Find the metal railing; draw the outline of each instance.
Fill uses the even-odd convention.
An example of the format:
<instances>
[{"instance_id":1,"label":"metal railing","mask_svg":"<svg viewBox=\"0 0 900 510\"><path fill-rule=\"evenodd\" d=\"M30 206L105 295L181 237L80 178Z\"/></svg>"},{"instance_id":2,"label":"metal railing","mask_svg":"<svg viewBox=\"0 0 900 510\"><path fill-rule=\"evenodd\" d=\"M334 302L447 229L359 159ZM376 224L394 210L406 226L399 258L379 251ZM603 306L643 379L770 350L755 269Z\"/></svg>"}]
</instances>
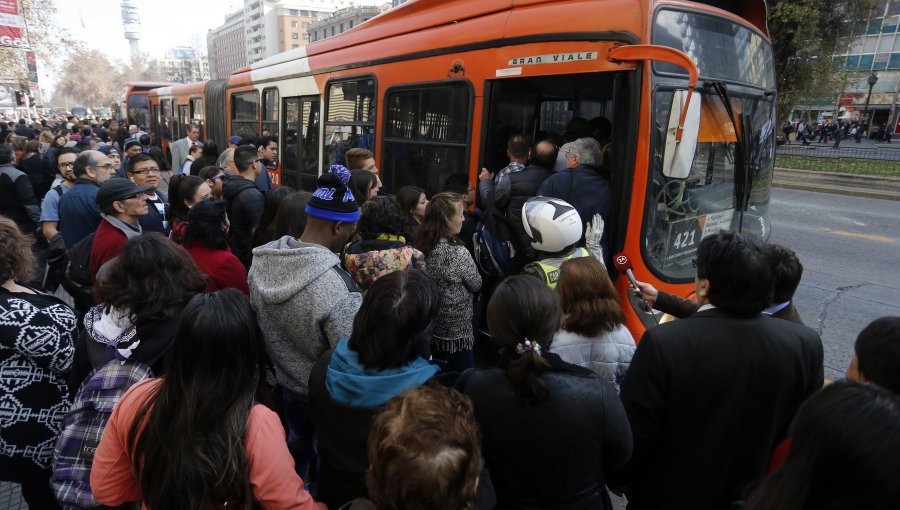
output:
<instances>
[{"instance_id":1,"label":"metal railing","mask_svg":"<svg viewBox=\"0 0 900 510\"><path fill-rule=\"evenodd\" d=\"M833 148L831 144L819 144L803 145L796 142L789 145L781 145L777 146L775 165L777 167L804 170L879 176L900 177L900 142L896 148L870 144L858 145L851 140L846 140L837 148Z\"/></svg>"}]
</instances>

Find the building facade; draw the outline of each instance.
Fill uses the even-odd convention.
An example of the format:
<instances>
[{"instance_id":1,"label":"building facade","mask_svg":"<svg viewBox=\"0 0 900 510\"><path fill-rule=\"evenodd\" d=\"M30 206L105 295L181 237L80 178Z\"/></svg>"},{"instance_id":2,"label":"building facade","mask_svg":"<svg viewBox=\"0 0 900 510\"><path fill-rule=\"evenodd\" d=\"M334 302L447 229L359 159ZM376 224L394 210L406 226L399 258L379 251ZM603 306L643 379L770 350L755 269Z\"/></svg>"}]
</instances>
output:
<instances>
[{"instance_id":1,"label":"building facade","mask_svg":"<svg viewBox=\"0 0 900 510\"><path fill-rule=\"evenodd\" d=\"M819 120L837 118L842 121L865 123L871 135L876 135L886 128L896 135L900 133L900 57L900 2L886 1L880 15L869 21L856 24L848 49L845 53L835 55L833 60L836 70L846 71L844 91L836 98L822 98L806 100L795 108L793 117Z\"/></svg>"},{"instance_id":2,"label":"building facade","mask_svg":"<svg viewBox=\"0 0 900 510\"><path fill-rule=\"evenodd\" d=\"M191 47L185 46L181 46L168 49L165 56L160 62L166 81L178 83L189 83L207 80L209 79L209 73L207 57Z\"/></svg>"},{"instance_id":3,"label":"building facade","mask_svg":"<svg viewBox=\"0 0 900 510\"><path fill-rule=\"evenodd\" d=\"M207 32L207 47L210 75L212 79L224 79L233 71L247 65L247 59L245 37L244 10L239 10L227 16L224 24Z\"/></svg>"},{"instance_id":4,"label":"building facade","mask_svg":"<svg viewBox=\"0 0 900 510\"><path fill-rule=\"evenodd\" d=\"M247 64L251 64L276 54L308 43L310 39L306 34L310 24L317 20L328 17L337 10L360 4L372 3L373 0L244 0L244 16Z\"/></svg>"},{"instance_id":5,"label":"building facade","mask_svg":"<svg viewBox=\"0 0 900 510\"><path fill-rule=\"evenodd\" d=\"M311 24L308 28L310 42L322 40L342 33L353 28L392 7L392 4L388 3L378 6L353 6L338 10L328 17Z\"/></svg>"}]
</instances>

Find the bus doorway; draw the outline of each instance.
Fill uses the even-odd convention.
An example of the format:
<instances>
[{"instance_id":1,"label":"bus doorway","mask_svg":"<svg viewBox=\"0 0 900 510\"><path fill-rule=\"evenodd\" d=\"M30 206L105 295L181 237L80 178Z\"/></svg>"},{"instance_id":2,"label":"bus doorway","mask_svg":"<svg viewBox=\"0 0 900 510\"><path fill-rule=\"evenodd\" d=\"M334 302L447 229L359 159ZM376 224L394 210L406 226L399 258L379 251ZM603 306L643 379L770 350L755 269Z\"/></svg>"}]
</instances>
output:
<instances>
[{"instance_id":1,"label":"bus doorway","mask_svg":"<svg viewBox=\"0 0 900 510\"><path fill-rule=\"evenodd\" d=\"M588 136L597 139L602 149L604 167L598 169L610 182L615 203L610 209L615 217L606 219L606 228L610 250L618 251L624 242L626 212L633 181L634 153L639 106L636 93L632 93L636 74L632 72L606 72L602 73L563 75L495 80L487 83L485 97L489 99L486 109L480 158L482 166L495 174L509 163L506 152L509 136L524 133L533 143L550 139L558 149L566 142L566 128L576 118L584 119L591 128L585 133L569 133L570 137Z\"/></svg>"}]
</instances>

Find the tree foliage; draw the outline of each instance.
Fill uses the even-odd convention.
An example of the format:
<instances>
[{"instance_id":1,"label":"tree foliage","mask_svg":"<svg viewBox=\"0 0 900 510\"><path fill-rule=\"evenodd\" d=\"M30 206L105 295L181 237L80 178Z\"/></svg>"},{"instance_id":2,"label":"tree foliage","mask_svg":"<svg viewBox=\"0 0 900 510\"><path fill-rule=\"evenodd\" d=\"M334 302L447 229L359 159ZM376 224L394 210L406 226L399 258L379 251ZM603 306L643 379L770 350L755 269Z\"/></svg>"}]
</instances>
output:
<instances>
[{"instance_id":1,"label":"tree foliage","mask_svg":"<svg viewBox=\"0 0 900 510\"><path fill-rule=\"evenodd\" d=\"M878 14L878 9L884 6L884 0L769 0L769 30L773 47L777 88L778 92L777 107L778 119L787 119L792 108L800 99L819 96L836 96L846 79L845 73L833 70L832 55L846 51L850 43L850 37L855 21L866 21Z\"/></svg>"},{"instance_id":2,"label":"tree foliage","mask_svg":"<svg viewBox=\"0 0 900 510\"><path fill-rule=\"evenodd\" d=\"M98 51L79 48L63 69L60 75L60 80L57 85L54 102L60 104L66 101L87 106L95 106L103 104L108 104L114 100L119 83L119 73L108 59Z\"/></svg>"},{"instance_id":3,"label":"tree foliage","mask_svg":"<svg viewBox=\"0 0 900 510\"><path fill-rule=\"evenodd\" d=\"M164 81L165 73L157 61L143 57L131 67L120 62L113 63L104 55L96 50L88 49L82 45L76 48L67 64L59 74L60 80L57 85L53 100L54 104L61 105L65 103L89 106L107 105L119 100L126 82L141 81Z\"/></svg>"},{"instance_id":4,"label":"tree foliage","mask_svg":"<svg viewBox=\"0 0 900 510\"><path fill-rule=\"evenodd\" d=\"M20 14L24 19L23 36L27 42L27 48L0 47L0 67L4 78L9 77L23 82L27 75L27 71L23 50L29 49L34 50L42 65L56 69L60 62L64 62L75 43L67 31L61 28L56 21L57 8L54 0L20 0Z\"/></svg>"}]
</instances>

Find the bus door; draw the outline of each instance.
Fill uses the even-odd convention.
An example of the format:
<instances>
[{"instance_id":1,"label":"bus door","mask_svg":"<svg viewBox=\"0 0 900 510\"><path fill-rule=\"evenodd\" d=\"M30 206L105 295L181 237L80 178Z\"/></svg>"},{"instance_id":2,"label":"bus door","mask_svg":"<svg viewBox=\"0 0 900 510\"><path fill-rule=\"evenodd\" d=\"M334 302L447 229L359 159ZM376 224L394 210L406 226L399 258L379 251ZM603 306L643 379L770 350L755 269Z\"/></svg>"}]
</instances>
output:
<instances>
[{"instance_id":1,"label":"bus door","mask_svg":"<svg viewBox=\"0 0 900 510\"><path fill-rule=\"evenodd\" d=\"M604 72L588 74L562 75L494 80L488 83L485 95L491 102L486 106L487 116L484 126L481 153L482 166L495 173L508 165L507 146L509 137L514 134L525 134L534 145L535 141L548 140L558 147L562 147L567 128L573 120L580 117L587 126L587 134L583 132L576 135L597 138L601 148L601 174L610 179L614 203L610 209L617 218L606 218L606 229L610 247L616 247L616 223L628 204L624 190L630 190L633 152L624 150L632 143L628 135L637 119L637 111L632 112L628 94L628 72ZM565 155L559 155L558 160L565 161Z\"/></svg>"},{"instance_id":2,"label":"bus door","mask_svg":"<svg viewBox=\"0 0 900 510\"><path fill-rule=\"evenodd\" d=\"M316 96L296 96L284 98L282 104L282 120L281 131L283 140L280 146L282 152L281 159L283 184L299 190L314 191L316 187L316 181L319 174L319 130L320 98Z\"/></svg>"}]
</instances>

